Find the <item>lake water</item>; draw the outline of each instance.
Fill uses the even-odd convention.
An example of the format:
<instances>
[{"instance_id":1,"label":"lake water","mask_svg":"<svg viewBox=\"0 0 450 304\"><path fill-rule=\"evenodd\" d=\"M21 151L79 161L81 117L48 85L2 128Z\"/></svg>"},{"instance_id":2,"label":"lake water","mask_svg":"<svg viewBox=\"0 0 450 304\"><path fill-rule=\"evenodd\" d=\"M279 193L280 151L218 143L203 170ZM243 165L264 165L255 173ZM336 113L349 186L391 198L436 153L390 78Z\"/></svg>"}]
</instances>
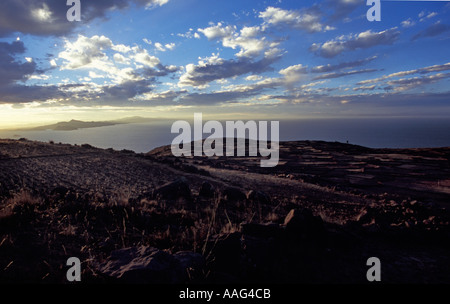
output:
<instances>
[{"instance_id":1,"label":"lake water","mask_svg":"<svg viewBox=\"0 0 450 304\"><path fill-rule=\"evenodd\" d=\"M280 121L280 141L295 140L318 140L347 142L373 148L405 148L438 147L450 146L450 118L381 118L373 118L361 119L305 119ZM113 148L117 150L128 149L137 152L147 152L157 147L170 144L177 134L171 134L171 126L174 121L156 121L152 123L119 125L70 131L0 131L0 138L19 138L24 137L29 139L47 142L51 140L57 143L83 144L87 143L100 148Z\"/></svg>"}]
</instances>

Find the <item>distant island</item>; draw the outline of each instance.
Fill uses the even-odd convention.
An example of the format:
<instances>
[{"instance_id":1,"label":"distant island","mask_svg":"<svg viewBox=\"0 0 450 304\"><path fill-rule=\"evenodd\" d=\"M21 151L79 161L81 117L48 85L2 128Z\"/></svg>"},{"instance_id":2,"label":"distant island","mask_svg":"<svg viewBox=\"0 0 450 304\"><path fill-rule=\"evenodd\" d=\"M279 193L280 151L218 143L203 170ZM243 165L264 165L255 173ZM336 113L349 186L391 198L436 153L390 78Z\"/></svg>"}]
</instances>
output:
<instances>
[{"instance_id":1,"label":"distant island","mask_svg":"<svg viewBox=\"0 0 450 304\"><path fill-rule=\"evenodd\" d=\"M15 131L43 131L47 130L64 131L71 131L80 129L101 127L121 124L140 123L148 122L150 119L141 117L135 115L134 117L130 117L116 120L106 121L87 121L75 120L73 119L67 122L60 122L53 124L40 126L36 127L16 129Z\"/></svg>"}]
</instances>

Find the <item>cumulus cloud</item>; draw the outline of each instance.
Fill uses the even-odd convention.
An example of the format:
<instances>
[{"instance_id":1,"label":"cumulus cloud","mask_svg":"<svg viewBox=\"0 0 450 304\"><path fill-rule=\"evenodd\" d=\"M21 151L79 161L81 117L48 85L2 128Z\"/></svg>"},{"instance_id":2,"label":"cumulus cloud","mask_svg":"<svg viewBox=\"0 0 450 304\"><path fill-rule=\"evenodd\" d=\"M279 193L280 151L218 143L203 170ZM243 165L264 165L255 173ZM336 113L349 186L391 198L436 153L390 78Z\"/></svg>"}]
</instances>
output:
<instances>
[{"instance_id":1,"label":"cumulus cloud","mask_svg":"<svg viewBox=\"0 0 450 304\"><path fill-rule=\"evenodd\" d=\"M132 47L120 44L116 45L107 37L97 35L90 37L79 35L77 39L72 42L66 39L65 46L65 50L59 53L59 58L63 60L61 67L62 70L76 70L80 69L97 70L104 73L116 83L123 83L131 81L141 81L146 77L165 76L178 70L176 66L164 66L157 57L149 54L147 50L136 46ZM109 54L115 52L111 59ZM126 65L119 67L117 64Z\"/></svg>"},{"instance_id":2,"label":"cumulus cloud","mask_svg":"<svg viewBox=\"0 0 450 304\"><path fill-rule=\"evenodd\" d=\"M173 105L177 103L177 99L182 96L189 92L186 90L181 90L177 91L171 90L167 90L162 92L147 92L143 94L137 96L133 98L133 101L139 102L143 104L154 106L169 105Z\"/></svg>"},{"instance_id":3,"label":"cumulus cloud","mask_svg":"<svg viewBox=\"0 0 450 304\"><path fill-rule=\"evenodd\" d=\"M2 0L0 3L0 36L5 36L17 32L27 34L47 36L60 36L72 32L78 24L67 21L66 14L68 7L65 0ZM89 22L96 18L104 17L106 13L114 9L126 9L133 3L139 6L149 9L166 4L168 0L97 0L93 1L82 1L83 11L82 18L83 22Z\"/></svg>"},{"instance_id":4,"label":"cumulus cloud","mask_svg":"<svg viewBox=\"0 0 450 304\"><path fill-rule=\"evenodd\" d=\"M307 9L299 10L286 10L269 6L265 11L259 13L259 17L263 19L266 24L276 26L288 26L297 29L303 30L310 33L321 32L331 30L335 28L325 25L321 21L321 13L317 7L311 7Z\"/></svg>"},{"instance_id":5,"label":"cumulus cloud","mask_svg":"<svg viewBox=\"0 0 450 304\"><path fill-rule=\"evenodd\" d=\"M236 27L230 25L224 26L220 21L217 25L213 25L203 29L198 29L198 33L199 32L203 34L210 40L219 39L232 36L236 30Z\"/></svg>"},{"instance_id":6,"label":"cumulus cloud","mask_svg":"<svg viewBox=\"0 0 450 304\"><path fill-rule=\"evenodd\" d=\"M77 40L73 42L66 40L65 45L65 50L59 53L59 58L64 59L65 61L62 69L69 69L67 70L77 69L83 67L89 67L101 69L105 69L106 68L99 65L111 65L107 62L108 58L104 52L104 50L111 48L113 44L111 40L104 36L100 36L96 35L90 38L80 35L79 35Z\"/></svg>"},{"instance_id":7,"label":"cumulus cloud","mask_svg":"<svg viewBox=\"0 0 450 304\"><path fill-rule=\"evenodd\" d=\"M268 54L277 50L278 43L268 41L264 35L265 30L262 26L244 27L238 32L236 26L226 25L220 22L218 24L209 26L209 27L197 30L210 40L221 40L223 46L234 49L241 49L236 55L238 57L256 57L265 52Z\"/></svg>"},{"instance_id":8,"label":"cumulus cloud","mask_svg":"<svg viewBox=\"0 0 450 304\"><path fill-rule=\"evenodd\" d=\"M108 37L95 35L91 37L80 35L73 41L66 40L63 51L59 53L57 60L61 61L60 70L72 70L75 77L77 71L84 72L77 77L80 83L68 83L63 81L57 85L26 85L27 80L47 80L50 76L37 69L35 61L22 56L22 60L17 59L26 51L22 41L17 41L10 43L0 42L0 103L27 103L35 101L44 102L48 100L56 100L62 104L67 103L78 104L82 102L112 104L125 104L135 97L152 91L157 77L169 75L179 70L176 66L162 64L159 59L138 46L115 45ZM105 81L102 85L96 84L91 80L101 78ZM53 58L50 63L53 68L57 65ZM89 77L82 75L87 72Z\"/></svg>"},{"instance_id":9,"label":"cumulus cloud","mask_svg":"<svg viewBox=\"0 0 450 304\"><path fill-rule=\"evenodd\" d=\"M352 51L358 49L364 49L373 47L379 45L390 45L398 40L400 33L395 27L390 29L378 32L373 32L370 30L357 34L345 35L339 37L321 44L314 44L310 47L310 51L316 52L320 56L327 58L335 57L345 51Z\"/></svg>"}]
</instances>

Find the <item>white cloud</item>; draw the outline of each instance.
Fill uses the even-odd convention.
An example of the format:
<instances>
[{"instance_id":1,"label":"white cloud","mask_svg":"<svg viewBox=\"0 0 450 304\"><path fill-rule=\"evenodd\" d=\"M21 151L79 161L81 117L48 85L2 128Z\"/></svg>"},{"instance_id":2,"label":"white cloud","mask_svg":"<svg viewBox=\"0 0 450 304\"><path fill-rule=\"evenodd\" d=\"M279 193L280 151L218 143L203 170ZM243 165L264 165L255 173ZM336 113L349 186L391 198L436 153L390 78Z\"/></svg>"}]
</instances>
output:
<instances>
[{"instance_id":1,"label":"white cloud","mask_svg":"<svg viewBox=\"0 0 450 304\"><path fill-rule=\"evenodd\" d=\"M147 0L146 6L145 4L146 9L150 9L154 8L158 6L162 6L168 3L170 1L168 0L149 0L148 2Z\"/></svg>"},{"instance_id":2,"label":"white cloud","mask_svg":"<svg viewBox=\"0 0 450 304\"><path fill-rule=\"evenodd\" d=\"M102 70L110 64L106 55L103 51L106 49L110 49L113 45L111 40L104 36L94 36L90 38L80 35L79 35L77 40L73 43L67 40L65 43L65 50L59 54L59 58L65 59L62 69L72 70L84 67L88 67L97 68Z\"/></svg>"},{"instance_id":3,"label":"white cloud","mask_svg":"<svg viewBox=\"0 0 450 304\"><path fill-rule=\"evenodd\" d=\"M306 68L306 67L300 64L296 65L293 65L279 71L280 74L284 76L284 80L287 85L291 85L303 79L305 74L307 73Z\"/></svg>"},{"instance_id":4,"label":"white cloud","mask_svg":"<svg viewBox=\"0 0 450 304\"><path fill-rule=\"evenodd\" d=\"M377 78L358 82L358 85L360 85L376 83L383 81L387 79L398 77L403 77L408 75L419 74L426 74L434 72L439 72L443 71L450 70L450 62L443 64L439 65L435 65L417 69L397 72Z\"/></svg>"},{"instance_id":5,"label":"white cloud","mask_svg":"<svg viewBox=\"0 0 450 304\"><path fill-rule=\"evenodd\" d=\"M135 55L131 56L136 62L142 64L147 67L153 68L159 65L160 64L160 60L157 57L149 55L146 49L140 49L138 50L137 50Z\"/></svg>"},{"instance_id":6,"label":"white cloud","mask_svg":"<svg viewBox=\"0 0 450 304\"><path fill-rule=\"evenodd\" d=\"M411 27L415 25L415 22L410 18L401 22L402 27L407 28Z\"/></svg>"},{"instance_id":7,"label":"white cloud","mask_svg":"<svg viewBox=\"0 0 450 304\"><path fill-rule=\"evenodd\" d=\"M236 26L227 25L226 26L219 22L217 25L212 25L209 27L197 30L202 33L210 40L214 40L216 39L221 40L223 46L234 49L240 49L236 56L239 57L256 57L263 53L268 52L266 56L272 56L276 55L274 51L270 52L270 50L274 50L279 43L275 42L271 42L267 40L264 34L265 28L260 26L244 27L238 32Z\"/></svg>"},{"instance_id":8,"label":"white cloud","mask_svg":"<svg viewBox=\"0 0 450 304\"><path fill-rule=\"evenodd\" d=\"M165 48L171 51L175 49L176 46L175 43L167 43L169 44L165 44Z\"/></svg>"},{"instance_id":9,"label":"white cloud","mask_svg":"<svg viewBox=\"0 0 450 304\"><path fill-rule=\"evenodd\" d=\"M32 75L27 78L30 80L47 80L51 78L49 75L42 74L40 75Z\"/></svg>"},{"instance_id":10,"label":"white cloud","mask_svg":"<svg viewBox=\"0 0 450 304\"><path fill-rule=\"evenodd\" d=\"M164 66L157 57L150 55L147 50L138 46L114 45L110 39L104 36L99 36L87 37L79 35L77 41L71 42L66 40L65 46L65 50L59 54L59 58L64 60L61 67L62 70L68 70L87 69L94 73L100 72L106 78L105 83L124 84L128 82L149 81L155 76L163 76L178 70L177 66ZM100 78L98 77L90 76L92 78ZM131 88L126 89L131 91Z\"/></svg>"},{"instance_id":11,"label":"white cloud","mask_svg":"<svg viewBox=\"0 0 450 304\"><path fill-rule=\"evenodd\" d=\"M198 31L199 32L203 33L209 40L218 39L219 39L232 36L235 32L237 27L229 25L225 26L220 22L216 25L215 25L202 29L199 28Z\"/></svg>"},{"instance_id":12,"label":"white cloud","mask_svg":"<svg viewBox=\"0 0 450 304\"><path fill-rule=\"evenodd\" d=\"M104 78L104 76L102 75L100 75L93 71L90 71L89 73L89 77L93 79L100 78Z\"/></svg>"},{"instance_id":13,"label":"white cloud","mask_svg":"<svg viewBox=\"0 0 450 304\"><path fill-rule=\"evenodd\" d=\"M51 11L46 3L43 3L43 5L41 8L37 8L31 11L31 13L34 19L39 22L48 22L46 23L52 22L53 18L52 19L53 12Z\"/></svg>"},{"instance_id":14,"label":"white cloud","mask_svg":"<svg viewBox=\"0 0 450 304\"><path fill-rule=\"evenodd\" d=\"M117 63L125 64L129 64L130 62L130 60L121 54L119 53L115 53L113 57L114 61Z\"/></svg>"},{"instance_id":15,"label":"white cloud","mask_svg":"<svg viewBox=\"0 0 450 304\"><path fill-rule=\"evenodd\" d=\"M310 51L317 52L320 56L328 58L334 57L342 52L373 47L379 45L389 45L397 41L400 34L396 27L390 29L378 32L372 32L372 30L368 30L357 34L343 35L322 44L315 43L310 47Z\"/></svg>"},{"instance_id":16,"label":"white cloud","mask_svg":"<svg viewBox=\"0 0 450 304\"><path fill-rule=\"evenodd\" d=\"M161 52L166 52L164 51L170 50L170 51L174 50L176 46L175 43L168 43L164 45L162 43L156 42L154 45L156 49L157 50Z\"/></svg>"},{"instance_id":17,"label":"white cloud","mask_svg":"<svg viewBox=\"0 0 450 304\"><path fill-rule=\"evenodd\" d=\"M112 45L111 49L117 52L123 53L127 53L132 51L133 49L132 47L121 44L116 44L118 45Z\"/></svg>"},{"instance_id":18,"label":"white cloud","mask_svg":"<svg viewBox=\"0 0 450 304\"><path fill-rule=\"evenodd\" d=\"M440 80L445 79L450 77L450 73L440 73L435 75L423 76L419 77L407 78L396 80L392 80L387 82L388 85L393 86L394 91L400 92L412 89L428 84L434 83Z\"/></svg>"},{"instance_id":19,"label":"white cloud","mask_svg":"<svg viewBox=\"0 0 450 304\"><path fill-rule=\"evenodd\" d=\"M263 77L259 75L249 75L251 76L247 76L245 79L248 81L258 81L262 79L263 79Z\"/></svg>"},{"instance_id":20,"label":"white cloud","mask_svg":"<svg viewBox=\"0 0 450 304\"><path fill-rule=\"evenodd\" d=\"M154 44L154 45L157 50L163 52L165 52L166 51L164 47L161 43L157 42Z\"/></svg>"},{"instance_id":21,"label":"white cloud","mask_svg":"<svg viewBox=\"0 0 450 304\"><path fill-rule=\"evenodd\" d=\"M266 24L277 26L278 25L286 25L298 29L304 30L311 33L327 31L335 29L333 28L335 27L327 26L321 23L321 14L318 10L313 8L305 9L300 11L290 10L286 10L269 6L266 10L262 12L258 16L264 20Z\"/></svg>"}]
</instances>

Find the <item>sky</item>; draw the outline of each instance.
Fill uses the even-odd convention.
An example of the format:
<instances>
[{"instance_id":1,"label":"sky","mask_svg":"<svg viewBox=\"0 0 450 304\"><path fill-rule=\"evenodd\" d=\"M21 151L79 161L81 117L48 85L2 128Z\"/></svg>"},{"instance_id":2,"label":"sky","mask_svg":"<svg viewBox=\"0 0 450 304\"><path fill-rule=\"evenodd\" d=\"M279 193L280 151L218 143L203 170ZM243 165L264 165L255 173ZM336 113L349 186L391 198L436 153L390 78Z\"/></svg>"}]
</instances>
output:
<instances>
[{"instance_id":1,"label":"sky","mask_svg":"<svg viewBox=\"0 0 450 304\"><path fill-rule=\"evenodd\" d=\"M275 119L377 117L450 117L450 1L381 1L381 21L369 22L366 15L370 8L364 0L325 0L321 1L277 0L258 1L254 0L81 0L81 21L69 22L66 15L70 8L64 0L2 0L0 6L0 128L71 120L108 120L133 116L168 118L193 117L193 113L201 111L206 119Z\"/></svg>"}]
</instances>

